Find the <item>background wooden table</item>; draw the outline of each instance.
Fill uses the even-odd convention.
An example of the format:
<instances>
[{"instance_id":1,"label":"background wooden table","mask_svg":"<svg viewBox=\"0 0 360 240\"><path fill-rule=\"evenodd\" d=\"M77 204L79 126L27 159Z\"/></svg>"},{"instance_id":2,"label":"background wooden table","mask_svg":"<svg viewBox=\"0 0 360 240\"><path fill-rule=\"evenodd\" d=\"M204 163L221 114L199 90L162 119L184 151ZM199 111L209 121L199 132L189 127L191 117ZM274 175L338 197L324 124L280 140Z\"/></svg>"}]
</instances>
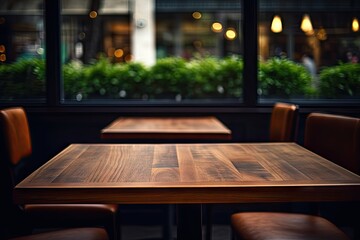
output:
<instances>
[{"instance_id":1,"label":"background wooden table","mask_svg":"<svg viewBox=\"0 0 360 240\"><path fill-rule=\"evenodd\" d=\"M206 116L204 117L121 117L112 122L110 125L101 130L101 137L104 139L165 139L182 139L195 140L199 139L206 140L231 140L231 131L216 118L211 116Z\"/></svg>"},{"instance_id":2,"label":"background wooden table","mask_svg":"<svg viewBox=\"0 0 360 240\"><path fill-rule=\"evenodd\" d=\"M203 203L283 202L342 201L360 201L360 177L293 143L260 143L248 144L224 143L222 144L72 144L16 186L14 196L17 203L108 203L131 204L180 204L181 209L180 216L187 210L188 215L179 222L178 239L201 239L201 219L199 207ZM193 229L182 228L182 221L188 223Z\"/></svg>"}]
</instances>

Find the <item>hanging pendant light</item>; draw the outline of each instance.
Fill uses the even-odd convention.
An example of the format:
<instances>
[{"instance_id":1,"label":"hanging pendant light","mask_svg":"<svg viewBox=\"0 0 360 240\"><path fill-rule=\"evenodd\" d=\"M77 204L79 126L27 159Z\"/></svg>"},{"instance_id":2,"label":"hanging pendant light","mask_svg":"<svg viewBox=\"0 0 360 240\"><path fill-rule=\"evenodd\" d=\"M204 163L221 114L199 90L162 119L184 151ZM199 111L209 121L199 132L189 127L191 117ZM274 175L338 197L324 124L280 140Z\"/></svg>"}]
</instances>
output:
<instances>
[{"instance_id":1,"label":"hanging pendant light","mask_svg":"<svg viewBox=\"0 0 360 240\"><path fill-rule=\"evenodd\" d=\"M277 33L281 32L282 30L282 23L281 19L279 15L275 15L272 21L271 28L272 32Z\"/></svg>"},{"instance_id":2,"label":"hanging pendant light","mask_svg":"<svg viewBox=\"0 0 360 240\"><path fill-rule=\"evenodd\" d=\"M302 32L303 31L308 35L309 35L313 34L313 29L312 24L310 18L308 14L305 14L303 17L301 25Z\"/></svg>"},{"instance_id":3,"label":"hanging pendant light","mask_svg":"<svg viewBox=\"0 0 360 240\"><path fill-rule=\"evenodd\" d=\"M352 28L353 32L355 32L359 31L359 22L357 18L353 18L352 24Z\"/></svg>"}]
</instances>

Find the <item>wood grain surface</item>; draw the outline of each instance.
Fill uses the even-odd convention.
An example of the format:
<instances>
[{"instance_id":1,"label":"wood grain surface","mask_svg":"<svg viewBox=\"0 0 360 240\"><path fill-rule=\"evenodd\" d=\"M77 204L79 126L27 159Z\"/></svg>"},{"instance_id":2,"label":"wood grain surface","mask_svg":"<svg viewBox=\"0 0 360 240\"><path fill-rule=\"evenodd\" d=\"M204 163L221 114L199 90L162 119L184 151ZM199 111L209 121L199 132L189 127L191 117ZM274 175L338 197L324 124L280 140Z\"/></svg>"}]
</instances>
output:
<instances>
[{"instance_id":1,"label":"wood grain surface","mask_svg":"<svg viewBox=\"0 0 360 240\"><path fill-rule=\"evenodd\" d=\"M207 116L203 117L121 117L115 120L108 126L101 130L101 138L106 139L149 139L147 138L156 139L188 139L227 140L231 139L231 131L216 118L211 116Z\"/></svg>"},{"instance_id":2,"label":"wood grain surface","mask_svg":"<svg viewBox=\"0 0 360 240\"><path fill-rule=\"evenodd\" d=\"M259 202L334 201L360 201L360 177L334 164L294 143L250 143L246 144L232 143L220 144L72 144L29 176L14 189L14 196L17 203L137 203L141 204L154 203L222 203Z\"/></svg>"}]
</instances>

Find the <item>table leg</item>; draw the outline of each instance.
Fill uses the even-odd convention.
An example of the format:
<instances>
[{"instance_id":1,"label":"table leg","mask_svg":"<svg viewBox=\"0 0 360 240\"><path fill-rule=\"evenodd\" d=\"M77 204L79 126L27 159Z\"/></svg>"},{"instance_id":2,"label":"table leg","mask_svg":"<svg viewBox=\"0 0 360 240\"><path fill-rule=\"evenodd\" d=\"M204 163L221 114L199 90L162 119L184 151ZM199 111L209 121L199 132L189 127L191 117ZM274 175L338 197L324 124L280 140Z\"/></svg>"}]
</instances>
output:
<instances>
[{"instance_id":1,"label":"table leg","mask_svg":"<svg viewBox=\"0 0 360 240\"><path fill-rule=\"evenodd\" d=\"M201 204L179 204L177 207L177 214L178 218L177 229L177 240L201 240L202 238L202 217Z\"/></svg>"},{"instance_id":2,"label":"table leg","mask_svg":"<svg viewBox=\"0 0 360 240\"><path fill-rule=\"evenodd\" d=\"M173 230L172 232L173 227L174 209L174 205L170 204L166 204L164 208L165 214L165 221L163 227L163 239L166 240L172 240L173 238L172 233L173 235Z\"/></svg>"}]
</instances>

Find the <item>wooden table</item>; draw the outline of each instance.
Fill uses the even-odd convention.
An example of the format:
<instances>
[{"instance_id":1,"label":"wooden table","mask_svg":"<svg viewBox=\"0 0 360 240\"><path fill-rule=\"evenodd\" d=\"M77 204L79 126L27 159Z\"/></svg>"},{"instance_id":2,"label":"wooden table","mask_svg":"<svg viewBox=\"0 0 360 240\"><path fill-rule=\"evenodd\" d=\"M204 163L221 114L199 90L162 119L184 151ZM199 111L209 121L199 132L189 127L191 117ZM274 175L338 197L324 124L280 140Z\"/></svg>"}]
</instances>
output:
<instances>
[{"instance_id":1,"label":"wooden table","mask_svg":"<svg viewBox=\"0 0 360 240\"><path fill-rule=\"evenodd\" d=\"M197 141L210 142L219 141L223 142L232 139L231 130L224 125L215 116L188 116L184 117L174 116L159 116L155 117L120 117L116 119L107 126L101 130L101 139L124 140L136 139L137 142L142 142L146 143L149 141L158 143L169 142L171 141L176 142L182 141L189 142L199 142ZM164 224L163 233L164 239L173 239L172 230L174 215L174 206L169 204L165 206L166 208L166 216Z\"/></svg>"},{"instance_id":2,"label":"wooden table","mask_svg":"<svg viewBox=\"0 0 360 240\"><path fill-rule=\"evenodd\" d=\"M170 140L168 139L209 140L231 140L231 131L216 118L211 116L206 116L204 117L121 117L112 122L110 125L101 130L101 137L104 139L163 139Z\"/></svg>"},{"instance_id":3,"label":"wooden table","mask_svg":"<svg viewBox=\"0 0 360 240\"><path fill-rule=\"evenodd\" d=\"M201 239L201 203L243 203L268 202L360 201L360 177L293 143L261 143L245 144L229 143L209 144L72 144L16 186L14 190L14 197L17 204L32 203L107 203L130 204L179 204L178 239Z\"/></svg>"}]
</instances>

